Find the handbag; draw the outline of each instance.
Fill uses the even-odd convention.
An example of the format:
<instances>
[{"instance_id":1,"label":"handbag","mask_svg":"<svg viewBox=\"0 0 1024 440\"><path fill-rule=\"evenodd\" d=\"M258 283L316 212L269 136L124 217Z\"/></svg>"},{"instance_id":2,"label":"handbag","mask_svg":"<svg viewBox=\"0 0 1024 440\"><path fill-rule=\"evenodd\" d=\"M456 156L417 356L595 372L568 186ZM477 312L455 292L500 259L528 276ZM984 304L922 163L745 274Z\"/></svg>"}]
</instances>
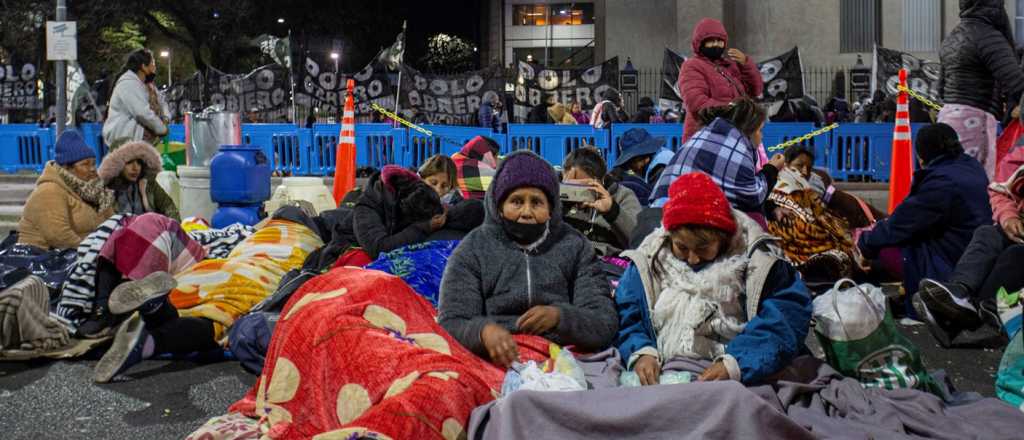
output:
<instances>
[{"instance_id":1,"label":"handbag","mask_svg":"<svg viewBox=\"0 0 1024 440\"><path fill-rule=\"evenodd\" d=\"M814 300L814 310L815 334L823 349L828 363L843 375L858 379L864 387L889 389L914 388L942 395L935 381L926 370L918 348L908 339L899 332L887 307L886 297L880 288L869 284L858 285L848 278L836 282L832 289Z\"/></svg>"}]
</instances>

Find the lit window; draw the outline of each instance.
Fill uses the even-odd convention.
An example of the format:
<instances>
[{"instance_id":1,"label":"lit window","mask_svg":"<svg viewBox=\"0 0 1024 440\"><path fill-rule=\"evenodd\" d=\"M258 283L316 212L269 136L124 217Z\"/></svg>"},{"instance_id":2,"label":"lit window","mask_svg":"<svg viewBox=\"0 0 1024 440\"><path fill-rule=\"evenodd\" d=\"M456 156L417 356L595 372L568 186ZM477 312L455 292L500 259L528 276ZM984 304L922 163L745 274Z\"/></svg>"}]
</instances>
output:
<instances>
[{"instance_id":1,"label":"lit window","mask_svg":"<svg viewBox=\"0 0 1024 440\"><path fill-rule=\"evenodd\" d=\"M519 26L543 26L547 25L548 9L548 5L513 5L513 24Z\"/></svg>"},{"instance_id":2,"label":"lit window","mask_svg":"<svg viewBox=\"0 0 1024 440\"><path fill-rule=\"evenodd\" d=\"M513 5L513 25L518 26L575 25L583 25L594 24L594 3L565 3L563 4L527 4Z\"/></svg>"}]
</instances>

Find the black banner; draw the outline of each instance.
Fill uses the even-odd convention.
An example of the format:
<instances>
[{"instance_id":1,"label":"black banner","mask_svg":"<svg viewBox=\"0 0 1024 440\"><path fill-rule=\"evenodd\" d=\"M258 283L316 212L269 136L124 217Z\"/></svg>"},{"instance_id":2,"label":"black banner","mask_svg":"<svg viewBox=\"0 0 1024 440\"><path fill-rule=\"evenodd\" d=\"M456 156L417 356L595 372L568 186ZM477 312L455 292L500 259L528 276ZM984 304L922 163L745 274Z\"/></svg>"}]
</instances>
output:
<instances>
[{"instance_id":1,"label":"black banner","mask_svg":"<svg viewBox=\"0 0 1024 440\"><path fill-rule=\"evenodd\" d=\"M186 112L201 111L203 106L204 84L202 76L198 71L189 78L175 83L174 85L163 92L163 99L168 104L169 117L174 121L182 121Z\"/></svg>"},{"instance_id":2,"label":"black banner","mask_svg":"<svg viewBox=\"0 0 1024 440\"><path fill-rule=\"evenodd\" d=\"M481 103L501 96L504 88L504 80L502 68L494 68L451 75L436 75L424 74L408 66L403 66L400 109L402 113L407 119L432 124L455 125L472 125Z\"/></svg>"},{"instance_id":3,"label":"black banner","mask_svg":"<svg viewBox=\"0 0 1024 440\"><path fill-rule=\"evenodd\" d=\"M598 103L603 92L609 88L617 88L619 75L618 59L615 57L603 63L584 69L564 70L550 69L520 61L518 65L518 73L515 86L515 104L514 115L517 120L524 120L532 107L539 105L548 94L554 95L559 102L578 101L583 108L591 108Z\"/></svg>"},{"instance_id":4,"label":"black banner","mask_svg":"<svg viewBox=\"0 0 1024 440\"><path fill-rule=\"evenodd\" d=\"M771 102L789 99L802 98L805 93L803 81L802 66L798 46L777 57L763 61L758 64L764 84L764 101Z\"/></svg>"},{"instance_id":5,"label":"black banner","mask_svg":"<svg viewBox=\"0 0 1024 440\"><path fill-rule=\"evenodd\" d=\"M907 80L909 88L924 95L934 101L938 102L938 84L941 71L939 62L920 59L908 53L875 46L871 91L873 95L875 90L881 90L888 95L892 96L898 93L899 80L898 75L900 69L905 68L909 71Z\"/></svg>"},{"instance_id":6,"label":"black banner","mask_svg":"<svg viewBox=\"0 0 1024 440\"><path fill-rule=\"evenodd\" d=\"M226 111L247 114L255 113L260 121L267 122L286 120L290 109L290 80L287 69L277 64L271 64L256 69L247 75L227 74L211 69L206 78L206 93L204 93L204 102L206 106L214 106L222 108Z\"/></svg>"},{"instance_id":7,"label":"black banner","mask_svg":"<svg viewBox=\"0 0 1024 440\"><path fill-rule=\"evenodd\" d=\"M664 54L662 70L661 71L662 79L660 87L660 94L659 107L662 111L673 110L681 112L683 108L683 99L678 84L679 75L682 64L686 61L685 57L676 53L666 47Z\"/></svg>"},{"instance_id":8,"label":"black banner","mask_svg":"<svg viewBox=\"0 0 1024 440\"><path fill-rule=\"evenodd\" d=\"M339 114L344 105L347 78L345 74L337 74L331 70L325 71L319 62L306 56L300 82L296 82L296 105L318 109L320 113ZM355 81L354 96L356 117L368 116L373 113L371 102L390 109L394 108L395 88L386 67L376 62L372 62L359 72L351 76Z\"/></svg>"},{"instance_id":9,"label":"black banner","mask_svg":"<svg viewBox=\"0 0 1024 440\"><path fill-rule=\"evenodd\" d=\"M33 64L27 63L19 66L11 65L0 65L0 110L35 110L42 109L42 101L39 97L37 90L38 70Z\"/></svg>"}]
</instances>

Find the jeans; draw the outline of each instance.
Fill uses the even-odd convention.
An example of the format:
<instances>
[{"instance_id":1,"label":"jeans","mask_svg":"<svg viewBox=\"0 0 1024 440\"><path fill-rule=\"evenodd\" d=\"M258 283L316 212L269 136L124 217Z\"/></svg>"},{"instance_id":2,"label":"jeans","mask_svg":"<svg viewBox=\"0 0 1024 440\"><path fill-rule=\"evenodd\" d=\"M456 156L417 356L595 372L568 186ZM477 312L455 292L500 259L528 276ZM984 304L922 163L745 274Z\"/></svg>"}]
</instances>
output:
<instances>
[{"instance_id":1,"label":"jeans","mask_svg":"<svg viewBox=\"0 0 1024 440\"><path fill-rule=\"evenodd\" d=\"M994 299L1000 288L1005 288L1007 292L1015 292L1024 287L1024 272L1020 263L1024 260L1024 245L1011 241L999 226L982 226L976 230L972 239L958 263L950 281L964 285L971 299L977 302Z\"/></svg>"}]
</instances>

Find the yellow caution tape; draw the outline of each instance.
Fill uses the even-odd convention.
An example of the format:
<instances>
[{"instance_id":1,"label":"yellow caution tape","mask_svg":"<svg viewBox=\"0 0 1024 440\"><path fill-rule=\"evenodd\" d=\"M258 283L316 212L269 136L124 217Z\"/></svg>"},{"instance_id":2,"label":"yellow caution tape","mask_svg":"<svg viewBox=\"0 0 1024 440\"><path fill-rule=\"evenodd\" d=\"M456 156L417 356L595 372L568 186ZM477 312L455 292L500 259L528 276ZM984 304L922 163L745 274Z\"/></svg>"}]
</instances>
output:
<instances>
[{"instance_id":1,"label":"yellow caution tape","mask_svg":"<svg viewBox=\"0 0 1024 440\"><path fill-rule=\"evenodd\" d=\"M942 105L936 103L932 101L926 97L915 91L903 85L899 85L898 88L899 91L908 93L908 95L912 97L926 106L936 111L941 111Z\"/></svg>"},{"instance_id":2,"label":"yellow caution tape","mask_svg":"<svg viewBox=\"0 0 1024 440\"><path fill-rule=\"evenodd\" d=\"M767 148L768 153L781 150L784 150L789 147L806 141L814 137L828 132L840 126L837 122L830 125L801 136L771 147Z\"/></svg>"},{"instance_id":3,"label":"yellow caution tape","mask_svg":"<svg viewBox=\"0 0 1024 440\"><path fill-rule=\"evenodd\" d=\"M375 103L371 103L372 109L382 114L387 117L400 123L410 128L420 132L428 136L433 136L432 132L402 118L396 114L392 112L387 110L379 105Z\"/></svg>"}]
</instances>

